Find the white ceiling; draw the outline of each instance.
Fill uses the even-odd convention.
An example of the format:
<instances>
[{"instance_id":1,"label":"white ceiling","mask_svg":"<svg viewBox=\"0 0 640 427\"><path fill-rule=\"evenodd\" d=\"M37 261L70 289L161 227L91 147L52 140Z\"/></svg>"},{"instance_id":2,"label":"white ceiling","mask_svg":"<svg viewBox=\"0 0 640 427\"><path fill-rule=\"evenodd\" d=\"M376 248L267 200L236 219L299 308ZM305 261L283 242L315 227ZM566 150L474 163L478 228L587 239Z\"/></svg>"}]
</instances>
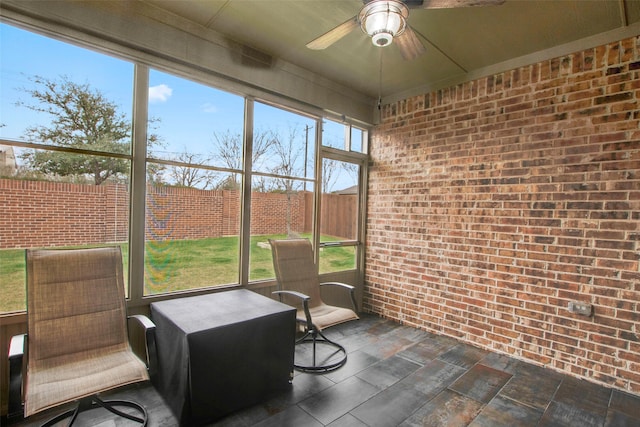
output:
<instances>
[{"instance_id":1,"label":"white ceiling","mask_svg":"<svg viewBox=\"0 0 640 427\"><path fill-rule=\"evenodd\" d=\"M310 50L305 46L308 42L357 14L362 6L362 0L144 0L147 4L187 19L224 37L259 51L254 56L260 59L259 66L270 67L283 60L306 69L372 97L386 97L416 93L421 90L438 88L496 68L496 64L516 63L514 59L531 62L551 57L559 51L557 46L568 46L572 49L592 47L618 38L618 34L638 31L640 18L640 0L507 0L503 5L446 9L411 9L409 23L427 48L426 53L412 61L404 61L396 46L376 48L358 28L325 50Z\"/></svg>"}]
</instances>

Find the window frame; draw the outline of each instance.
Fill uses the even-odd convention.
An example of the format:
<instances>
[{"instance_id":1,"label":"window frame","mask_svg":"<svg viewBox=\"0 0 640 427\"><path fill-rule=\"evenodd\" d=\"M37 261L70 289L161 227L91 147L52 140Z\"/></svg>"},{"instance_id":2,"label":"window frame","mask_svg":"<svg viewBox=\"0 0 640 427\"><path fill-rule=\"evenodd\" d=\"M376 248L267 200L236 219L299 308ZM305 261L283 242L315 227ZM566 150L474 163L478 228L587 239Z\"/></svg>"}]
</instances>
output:
<instances>
[{"instance_id":1,"label":"window frame","mask_svg":"<svg viewBox=\"0 0 640 427\"><path fill-rule=\"evenodd\" d=\"M295 177L314 184L314 202L312 218L314 248L320 248L319 219L318 211L321 195L321 161L328 156L360 163L358 235L358 240L342 244L359 246L357 268L363 278L364 254L364 236L367 166L366 144L363 143L363 153L351 152L322 146L322 120L335 120L334 114L312 106L225 78L193 65L175 62L163 57L114 43L70 28L56 26L23 17L19 20L1 16L0 24L8 25L65 43L134 63L131 155L92 152L84 153L80 150L52 146L45 144L39 146L22 141L2 140L3 144L19 147L36 148L85 154L127 158L131 163L130 177L129 226L128 307L146 306L154 301L210 292L224 288L266 286L259 281L249 282L251 185L253 175L270 175L252 171L251 156L243 155L243 170L239 171L216 167L210 169L239 173L242 177L241 209L240 213L239 284L221 285L156 295L144 295L145 210L147 177L146 172L148 162L160 163L171 162L149 157L147 150L148 94L150 69L154 69L188 79L244 98L244 153L252 149L254 116L254 104L258 102L304 116L316 122L314 138L316 171L313 177ZM342 115L342 122L349 126L347 139L351 137L350 126L355 126L368 134L369 128L354 120L352 124ZM0 312L2 316L13 313Z\"/></svg>"}]
</instances>

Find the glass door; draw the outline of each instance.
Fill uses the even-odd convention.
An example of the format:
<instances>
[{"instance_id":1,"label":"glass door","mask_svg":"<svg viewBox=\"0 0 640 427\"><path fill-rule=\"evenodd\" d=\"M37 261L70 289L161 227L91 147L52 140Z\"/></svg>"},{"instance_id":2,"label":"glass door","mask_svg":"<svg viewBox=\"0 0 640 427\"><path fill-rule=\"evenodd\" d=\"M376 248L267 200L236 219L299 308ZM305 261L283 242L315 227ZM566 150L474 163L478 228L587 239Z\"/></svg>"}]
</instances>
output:
<instances>
[{"instance_id":1,"label":"glass door","mask_svg":"<svg viewBox=\"0 0 640 427\"><path fill-rule=\"evenodd\" d=\"M362 193L363 171L364 163L360 156L351 156L341 155L325 149L322 161L322 171L319 228L319 270L320 274L359 269L359 260L362 247L363 214L362 203L363 197Z\"/></svg>"}]
</instances>

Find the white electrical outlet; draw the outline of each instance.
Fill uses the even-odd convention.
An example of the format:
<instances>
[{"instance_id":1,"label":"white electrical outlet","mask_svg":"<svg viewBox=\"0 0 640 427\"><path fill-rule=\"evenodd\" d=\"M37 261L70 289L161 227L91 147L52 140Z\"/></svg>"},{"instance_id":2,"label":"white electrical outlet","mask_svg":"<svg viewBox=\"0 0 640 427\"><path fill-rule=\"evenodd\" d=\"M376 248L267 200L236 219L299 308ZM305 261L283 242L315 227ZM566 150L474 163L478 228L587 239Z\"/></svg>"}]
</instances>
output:
<instances>
[{"instance_id":1,"label":"white electrical outlet","mask_svg":"<svg viewBox=\"0 0 640 427\"><path fill-rule=\"evenodd\" d=\"M581 302L572 301L568 303L568 310L572 313L588 316L592 315L593 309L592 304Z\"/></svg>"}]
</instances>

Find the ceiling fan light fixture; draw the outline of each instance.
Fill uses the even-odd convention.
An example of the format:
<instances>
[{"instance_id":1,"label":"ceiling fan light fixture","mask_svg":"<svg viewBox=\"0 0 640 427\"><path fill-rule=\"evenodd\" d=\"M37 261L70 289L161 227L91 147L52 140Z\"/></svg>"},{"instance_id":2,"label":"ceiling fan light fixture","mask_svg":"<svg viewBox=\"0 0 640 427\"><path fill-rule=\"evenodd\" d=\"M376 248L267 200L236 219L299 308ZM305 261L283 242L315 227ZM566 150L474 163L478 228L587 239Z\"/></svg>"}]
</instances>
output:
<instances>
[{"instance_id":1,"label":"ceiling fan light fixture","mask_svg":"<svg viewBox=\"0 0 640 427\"><path fill-rule=\"evenodd\" d=\"M379 32L372 35L371 38L374 45L379 47L383 47L392 43L393 37L394 36L390 33L386 32Z\"/></svg>"},{"instance_id":2,"label":"ceiling fan light fixture","mask_svg":"<svg viewBox=\"0 0 640 427\"><path fill-rule=\"evenodd\" d=\"M380 47L386 46L392 43L393 38L402 34L407 26L407 20L409 13L408 7L400 1L396 0L372 0L365 5L360 12L358 17L362 30L370 36L374 45Z\"/></svg>"}]
</instances>

